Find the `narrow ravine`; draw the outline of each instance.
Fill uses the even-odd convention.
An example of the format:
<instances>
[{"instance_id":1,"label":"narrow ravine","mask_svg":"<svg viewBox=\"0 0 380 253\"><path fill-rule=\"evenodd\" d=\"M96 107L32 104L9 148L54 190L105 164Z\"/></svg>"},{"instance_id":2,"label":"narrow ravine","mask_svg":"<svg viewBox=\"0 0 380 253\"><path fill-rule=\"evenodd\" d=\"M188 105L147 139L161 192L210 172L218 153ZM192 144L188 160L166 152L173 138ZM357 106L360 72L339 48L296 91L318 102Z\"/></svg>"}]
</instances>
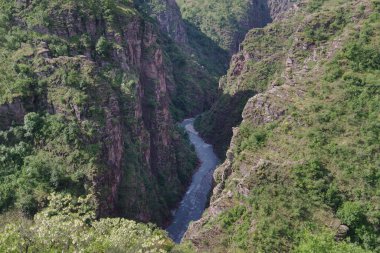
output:
<instances>
[{"instance_id":1,"label":"narrow ravine","mask_svg":"<svg viewBox=\"0 0 380 253\"><path fill-rule=\"evenodd\" d=\"M194 145L197 156L201 164L199 168L193 176L192 181L184 197L174 215L173 221L167 229L170 237L177 243L179 243L187 229L190 222L200 218L206 206L208 200L208 196L212 186L213 173L219 161L211 145L204 142L204 141L195 130L193 125L194 121L194 117L190 119L185 119L181 124L185 129L189 136L190 142Z\"/></svg>"}]
</instances>

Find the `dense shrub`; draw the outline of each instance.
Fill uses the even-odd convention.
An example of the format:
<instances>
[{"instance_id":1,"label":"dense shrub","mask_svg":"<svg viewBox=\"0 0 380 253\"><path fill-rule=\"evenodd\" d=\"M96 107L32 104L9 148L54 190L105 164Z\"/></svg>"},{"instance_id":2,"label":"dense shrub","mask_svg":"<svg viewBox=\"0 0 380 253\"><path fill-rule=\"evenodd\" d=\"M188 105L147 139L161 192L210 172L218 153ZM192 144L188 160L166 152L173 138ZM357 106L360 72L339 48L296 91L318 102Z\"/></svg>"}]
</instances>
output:
<instances>
[{"instance_id":1,"label":"dense shrub","mask_svg":"<svg viewBox=\"0 0 380 253\"><path fill-rule=\"evenodd\" d=\"M95 145L87 147L80 139L87 138L77 124L69 123L62 117L55 115L42 115L35 113L30 113L25 116L24 125L21 127L12 128L4 132L0 132L5 146L0 145L0 153L3 157L0 161L0 182L5 182L0 192L5 197L1 199L0 210L5 210L13 206L14 203L28 215L34 215L44 204L49 193L53 191L68 191L76 195L84 193L84 186L83 182L92 168L88 166L92 157L96 156L100 149ZM54 152L60 152L60 156L56 156ZM77 152L70 152L75 148ZM30 144L35 145L32 149Z\"/></svg>"},{"instance_id":2,"label":"dense shrub","mask_svg":"<svg viewBox=\"0 0 380 253\"><path fill-rule=\"evenodd\" d=\"M100 37L96 44L96 51L98 55L102 57L106 57L107 56L109 51L110 45L106 38L102 36L103 37Z\"/></svg>"},{"instance_id":3,"label":"dense shrub","mask_svg":"<svg viewBox=\"0 0 380 253\"><path fill-rule=\"evenodd\" d=\"M360 71L368 69L379 70L380 68L380 51L378 48L369 46L361 43L353 42L346 46L344 52L344 56L350 61L352 68L356 71Z\"/></svg>"},{"instance_id":4,"label":"dense shrub","mask_svg":"<svg viewBox=\"0 0 380 253\"><path fill-rule=\"evenodd\" d=\"M192 1L180 0L179 3L184 18L197 27L210 38L216 42L221 47L226 50L236 50L239 42L244 36L244 35L249 29L246 24L249 20L249 12L246 10L251 7L248 0L237 0L233 1L223 0L208 0ZM259 6L264 10L265 6Z\"/></svg>"},{"instance_id":5,"label":"dense shrub","mask_svg":"<svg viewBox=\"0 0 380 253\"><path fill-rule=\"evenodd\" d=\"M91 196L76 199L68 195L51 195L49 198L50 203L48 207L36 216L31 224L20 221L8 224L4 227L0 228L0 252L59 252L63 251L68 252L145 252L169 252L174 246L170 239L168 239L166 233L152 225L139 224L133 221L118 218L112 219L105 219L95 220L95 214L93 211L93 200Z\"/></svg>"},{"instance_id":6,"label":"dense shrub","mask_svg":"<svg viewBox=\"0 0 380 253\"><path fill-rule=\"evenodd\" d=\"M324 3L325 2L327 1L325 0L311 0L308 4L308 10L311 12L313 12L319 9Z\"/></svg>"},{"instance_id":7,"label":"dense shrub","mask_svg":"<svg viewBox=\"0 0 380 253\"><path fill-rule=\"evenodd\" d=\"M312 233L308 231L302 235L300 245L295 248L294 253L311 253L315 252L322 253L367 253L371 252L364 249L357 245L344 242L339 242L335 241L332 234L324 231L320 233L316 234Z\"/></svg>"}]
</instances>

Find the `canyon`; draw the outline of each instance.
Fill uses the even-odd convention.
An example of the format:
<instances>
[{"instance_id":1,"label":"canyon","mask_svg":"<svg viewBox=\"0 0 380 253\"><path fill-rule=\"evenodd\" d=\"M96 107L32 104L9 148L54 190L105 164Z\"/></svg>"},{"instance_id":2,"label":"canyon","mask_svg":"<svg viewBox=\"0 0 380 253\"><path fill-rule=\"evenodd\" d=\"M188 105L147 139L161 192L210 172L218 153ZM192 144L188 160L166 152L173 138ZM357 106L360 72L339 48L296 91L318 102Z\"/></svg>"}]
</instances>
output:
<instances>
[{"instance_id":1,"label":"canyon","mask_svg":"<svg viewBox=\"0 0 380 253\"><path fill-rule=\"evenodd\" d=\"M235 0L87 0L71 1L26 0L0 1L0 221L0 251L8 251L16 242L11 238L23 238L20 247L26 252L46 248L76 252L79 248L91 252L125 251L158 252L312 252L316 247L325 252L379 252L378 166L379 162L379 36L380 4L378 0ZM63 231L62 240L45 231ZM84 232L90 239L75 237Z\"/></svg>"},{"instance_id":2,"label":"canyon","mask_svg":"<svg viewBox=\"0 0 380 253\"><path fill-rule=\"evenodd\" d=\"M191 54L200 54L199 48L192 47L195 39L188 35L189 25L182 20L180 10L175 1L169 0L158 3L141 1L133 5L126 3L110 3L95 11L86 1L64 5L42 1L19 1L11 11L9 23L26 31L25 37L30 37L31 42L22 44L18 50L20 57L14 61L29 65L30 72L25 75L36 83L37 88L28 90L24 93L4 93L0 112L1 128L6 131L13 125L22 124L26 114L33 112L62 115L62 122L71 122L78 127L84 140L78 147L73 147L67 152L82 151L87 152L85 146L89 144L98 146L92 176L86 175L85 161L75 170L82 170L85 187L95 194L98 217L123 216L143 221L153 221L162 225L170 219L170 212L185 191L195 166L195 154L189 152L190 146L175 126L173 118L179 119L184 116L193 116L210 107L217 97L217 81L227 62L207 68L190 58ZM34 155L38 149L42 153L56 156L55 151L46 150L37 144L29 155ZM42 10L45 16L32 22L28 16ZM97 133L85 137L84 129L87 123ZM138 15L137 11L156 20L157 24L147 22ZM261 21L261 14L254 13L258 18L246 25L253 26ZM63 158L63 171L71 168L70 162ZM34 38L36 32L47 39ZM214 61L203 55L200 60ZM222 50L215 44L215 51ZM60 143L56 143L54 148L59 148ZM76 76L73 71L77 72L81 76Z\"/></svg>"},{"instance_id":3,"label":"canyon","mask_svg":"<svg viewBox=\"0 0 380 253\"><path fill-rule=\"evenodd\" d=\"M172 223L166 229L174 242L179 243L186 231L190 222L200 219L203 212L204 211L209 199L209 194L213 184L213 172L220 161L214 152L213 147L209 144L205 143L195 130L193 124L194 118L190 119L185 119L180 125L185 128L191 142L195 149L200 165L199 167L192 177L191 183L178 208L174 212Z\"/></svg>"}]
</instances>

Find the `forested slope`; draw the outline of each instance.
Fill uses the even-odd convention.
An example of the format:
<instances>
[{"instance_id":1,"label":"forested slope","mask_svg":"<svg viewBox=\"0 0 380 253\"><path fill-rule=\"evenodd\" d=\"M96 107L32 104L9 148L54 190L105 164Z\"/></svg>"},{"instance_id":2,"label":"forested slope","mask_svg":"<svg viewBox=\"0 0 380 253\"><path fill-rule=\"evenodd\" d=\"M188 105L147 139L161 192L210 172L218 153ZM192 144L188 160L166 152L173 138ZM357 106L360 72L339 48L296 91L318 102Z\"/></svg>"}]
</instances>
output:
<instances>
[{"instance_id":1,"label":"forested slope","mask_svg":"<svg viewBox=\"0 0 380 253\"><path fill-rule=\"evenodd\" d=\"M178 0L179 7L174 0L0 0L0 252L326 252L380 252L380 100L380 0L249 0L228 1ZM167 225L197 166L196 155L176 121L196 115L210 108L196 119L196 127L207 141L213 144L223 162L214 173L215 185L208 208L201 219L191 224L182 243L176 246L154 223L161 227ZM230 54L232 58L227 74L219 80L226 70Z\"/></svg>"},{"instance_id":2,"label":"forested slope","mask_svg":"<svg viewBox=\"0 0 380 253\"><path fill-rule=\"evenodd\" d=\"M380 232L379 194L380 114L380 50L379 46L380 32L380 2L376 0L357 1L311 0L300 1L285 14L284 18L264 28L250 31L242 45L243 50L234 56L224 88L226 94L249 90L258 93L249 99L242 113L243 121L234 131L225 162L218 168L214 176L217 184L212 195L210 206L201 220L192 224L185 237L201 251L227 252L379 252Z\"/></svg>"},{"instance_id":3,"label":"forested slope","mask_svg":"<svg viewBox=\"0 0 380 253\"><path fill-rule=\"evenodd\" d=\"M176 92L176 84L173 80L172 61L167 54L166 35L161 35L153 22L147 22L130 1L82 1L1 1L1 30L0 48L1 52L0 79L0 142L1 164L0 208L2 212L15 209L31 216L47 205L49 194L55 192L69 193L76 197L90 195L94 198L94 206L97 216L122 216L144 221L154 221L162 225L170 216L170 208L176 204L184 191L195 165L196 160L183 134L174 123L170 111L172 102L171 95ZM174 51L177 46L172 41L171 45Z\"/></svg>"}]
</instances>

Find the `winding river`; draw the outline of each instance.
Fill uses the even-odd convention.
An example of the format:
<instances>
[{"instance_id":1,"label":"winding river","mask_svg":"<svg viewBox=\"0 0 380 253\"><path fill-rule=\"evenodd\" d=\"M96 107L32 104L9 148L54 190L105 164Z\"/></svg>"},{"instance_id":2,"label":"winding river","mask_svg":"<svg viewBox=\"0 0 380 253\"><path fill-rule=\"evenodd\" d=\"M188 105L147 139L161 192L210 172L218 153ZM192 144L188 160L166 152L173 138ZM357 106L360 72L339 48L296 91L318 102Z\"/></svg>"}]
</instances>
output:
<instances>
[{"instance_id":1,"label":"winding river","mask_svg":"<svg viewBox=\"0 0 380 253\"><path fill-rule=\"evenodd\" d=\"M185 119L181 124L185 129L189 136L190 142L194 145L197 156L201 164L199 168L193 176L191 184L188 189L179 206L174 215L173 221L166 230L168 231L170 237L177 243L179 243L187 229L190 222L200 219L208 200L208 196L212 186L212 181L213 173L219 161L210 144L205 143L193 126L194 118L189 119Z\"/></svg>"}]
</instances>

